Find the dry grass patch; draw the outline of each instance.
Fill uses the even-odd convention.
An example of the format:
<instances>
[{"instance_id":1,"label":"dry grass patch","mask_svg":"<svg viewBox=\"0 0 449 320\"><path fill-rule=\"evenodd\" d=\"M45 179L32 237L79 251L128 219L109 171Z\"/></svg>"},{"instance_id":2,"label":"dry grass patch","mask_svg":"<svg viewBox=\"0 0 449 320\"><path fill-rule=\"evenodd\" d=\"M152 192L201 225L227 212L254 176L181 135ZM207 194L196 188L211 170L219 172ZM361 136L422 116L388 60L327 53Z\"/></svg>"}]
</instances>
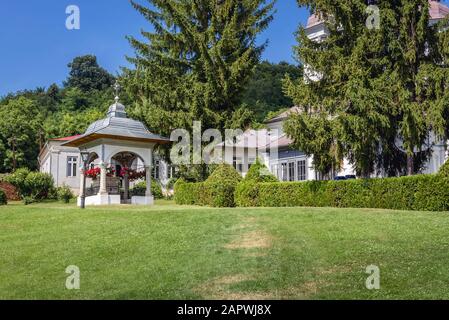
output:
<instances>
[{"instance_id":1,"label":"dry grass patch","mask_svg":"<svg viewBox=\"0 0 449 320\"><path fill-rule=\"evenodd\" d=\"M244 249L265 248L270 248L272 244L272 238L266 233L259 230L249 232L245 233L239 238L224 246L227 249Z\"/></svg>"},{"instance_id":2,"label":"dry grass patch","mask_svg":"<svg viewBox=\"0 0 449 320\"><path fill-rule=\"evenodd\" d=\"M238 230L253 229L253 230L245 232L241 235L237 236L235 240L225 246L226 249L259 249L270 248L272 245L272 238L269 234L264 231L255 228L257 222L257 218L253 217L247 217L242 223L238 225L236 229Z\"/></svg>"},{"instance_id":3,"label":"dry grass patch","mask_svg":"<svg viewBox=\"0 0 449 320\"><path fill-rule=\"evenodd\" d=\"M207 299L218 300L266 300L273 299L273 295L268 293L256 292L247 292L231 291L230 286L247 281L251 281L255 279L246 275L240 274L235 275L230 275L222 277L216 278L204 284L195 290L198 294Z\"/></svg>"}]
</instances>

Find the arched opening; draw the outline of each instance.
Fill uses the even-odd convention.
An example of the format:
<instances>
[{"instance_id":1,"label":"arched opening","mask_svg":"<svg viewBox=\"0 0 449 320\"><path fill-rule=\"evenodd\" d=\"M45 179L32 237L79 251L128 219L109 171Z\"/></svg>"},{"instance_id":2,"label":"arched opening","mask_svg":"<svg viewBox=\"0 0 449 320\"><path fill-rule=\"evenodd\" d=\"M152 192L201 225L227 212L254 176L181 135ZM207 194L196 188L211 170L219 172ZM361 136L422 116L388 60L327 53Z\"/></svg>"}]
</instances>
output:
<instances>
[{"instance_id":1,"label":"arched opening","mask_svg":"<svg viewBox=\"0 0 449 320\"><path fill-rule=\"evenodd\" d=\"M131 203L133 196L145 196L150 188L150 182L147 178L147 168L144 159L134 152L124 151L117 153L112 156L108 167L111 177L108 177L107 182L107 188L110 184L109 190L116 185L118 189L118 193L120 194L121 202L126 204ZM135 185L140 182L144 182L147 180L145 184L139 184L140 188L134 188Z\"/></svg>"}]
</instances>

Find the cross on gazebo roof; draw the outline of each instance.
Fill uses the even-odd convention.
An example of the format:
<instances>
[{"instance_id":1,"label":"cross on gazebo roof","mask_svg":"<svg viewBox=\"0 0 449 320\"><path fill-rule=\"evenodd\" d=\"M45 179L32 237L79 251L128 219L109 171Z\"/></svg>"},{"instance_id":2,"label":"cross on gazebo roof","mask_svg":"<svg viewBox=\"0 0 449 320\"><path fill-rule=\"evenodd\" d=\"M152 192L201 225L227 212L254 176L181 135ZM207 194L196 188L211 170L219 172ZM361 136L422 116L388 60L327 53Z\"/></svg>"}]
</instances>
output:
<instances>
[{"instance_id":1,"label":"cross on gazebo roof","mask_svg":"<svg viewBox=\"0 0 449 320\"><path fill-rule=\"evenodd\" d=\"M120 85L117 79L115 83L112 87L114 88L115 92L115 100L117 104L119 100L119 93L122 87Z\"/></svg>"}]
</instances>

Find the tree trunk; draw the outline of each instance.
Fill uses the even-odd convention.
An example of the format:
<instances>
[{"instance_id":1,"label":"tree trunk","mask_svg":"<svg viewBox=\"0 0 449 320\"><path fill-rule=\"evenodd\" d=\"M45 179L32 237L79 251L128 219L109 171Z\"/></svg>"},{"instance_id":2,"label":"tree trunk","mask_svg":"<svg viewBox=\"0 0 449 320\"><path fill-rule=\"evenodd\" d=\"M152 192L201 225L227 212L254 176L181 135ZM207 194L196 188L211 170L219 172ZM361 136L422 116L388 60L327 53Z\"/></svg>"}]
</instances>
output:
<instances>
[{"instance_id":1,"label":"tree trunk","mask_svg":"<svg viewBox=\"0 0 449 320\"><path fill-rule=\"evenodd\" d=\"M414 175L414 155L407 154L407 175L410 176Z\"/></svg>"}]
</instances>

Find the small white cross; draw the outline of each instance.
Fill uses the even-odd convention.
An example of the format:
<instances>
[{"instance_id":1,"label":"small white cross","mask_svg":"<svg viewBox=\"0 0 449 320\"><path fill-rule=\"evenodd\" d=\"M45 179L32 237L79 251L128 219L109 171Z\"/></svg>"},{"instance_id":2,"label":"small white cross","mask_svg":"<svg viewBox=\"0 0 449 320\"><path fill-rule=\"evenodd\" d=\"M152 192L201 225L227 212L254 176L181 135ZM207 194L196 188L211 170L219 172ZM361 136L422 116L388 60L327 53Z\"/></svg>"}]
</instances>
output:
<instances>
[{"instance_id":1,"label":"small white cross","mask_svg":"<svg viewBox=\"0 0 449 320\"><path fill-rule=\"evenodd\" d=\"M117 79L115 83L113 86L113 87L115 91L116 96L115 97L116 102L120 101L119 100L119 93L121 89L121 87Z\"/></svg>"}]
</instances>

